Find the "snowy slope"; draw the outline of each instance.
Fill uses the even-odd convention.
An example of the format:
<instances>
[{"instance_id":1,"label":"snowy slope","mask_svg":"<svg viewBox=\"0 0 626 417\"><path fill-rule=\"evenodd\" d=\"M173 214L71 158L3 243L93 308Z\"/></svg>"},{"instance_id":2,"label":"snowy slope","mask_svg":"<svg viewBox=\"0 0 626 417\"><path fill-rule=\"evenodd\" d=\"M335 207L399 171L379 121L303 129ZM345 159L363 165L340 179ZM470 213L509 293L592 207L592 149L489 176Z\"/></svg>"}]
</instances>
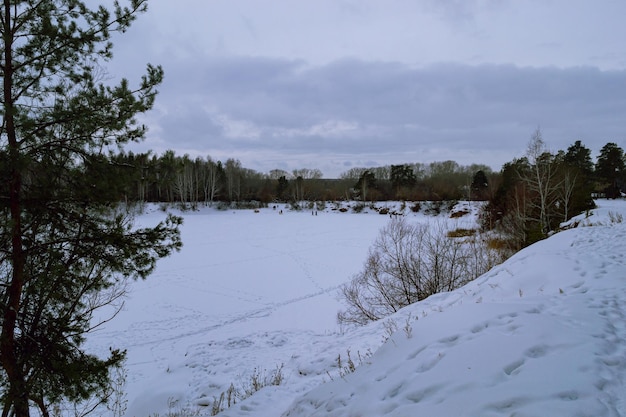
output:
<instances>
[{"instance_id":1,"label":"snowy slope","mask_svg":"<svg viewBox=\"0 0 626 417\"><path fill-rule=\"evenodd\" d=\"M583 223L599 221L607 225L578 228L562 232L520 252L508 261L460 290L435 296L407 308L402 314L411 313L420 319L412 324L412 338L397 332L371 359L370 363L342 379L325 384L296 400L285 416L551 416L626 416L626 251L626 224L609 224L606 207ZM612 209L625 215L623 202L602 202L601 205L613 205Z\"/></svg>"},{"instance_id":2,"label":"snowy slope","mask_svg":"<svg viewBox=\"0 0 626 417\"><path fill-rule=\"evenodd\" d=\"M227 416L413 416L565 415L624 416L626 392L626 306L626 223L612 224L608 212L626 214L625 201L599 201L600 207L580 223L590 225L562 232L521 252L502 265L458 291L437 295L404 309L392 318L360 328L341 331L334 318L341 307L336 288L361 269L367 250L389 218L374 213L350 214L327 210L314 217L309 212L239 211L186 213L183 233L184 251L160 262L157 272L145 282L133 283L123 312L89 339L95 352L104 352L111 346L128 348L127 415L138 416L179 411L209 415L211 402L231 385L245 386L254 372L269 374L282 365L283 384L265 388L220 414ZM348 350L355 361L364 364L345 376L337 364L338 354L346 364ZM451 227L472 227L472 217L457 219ZM141 221L150 223L163 214L156 212L142 216ZM410 214L411 221L433 221L431 216ZM389 339L389 327L400 329Z\"/></svg>"}]
</instances>

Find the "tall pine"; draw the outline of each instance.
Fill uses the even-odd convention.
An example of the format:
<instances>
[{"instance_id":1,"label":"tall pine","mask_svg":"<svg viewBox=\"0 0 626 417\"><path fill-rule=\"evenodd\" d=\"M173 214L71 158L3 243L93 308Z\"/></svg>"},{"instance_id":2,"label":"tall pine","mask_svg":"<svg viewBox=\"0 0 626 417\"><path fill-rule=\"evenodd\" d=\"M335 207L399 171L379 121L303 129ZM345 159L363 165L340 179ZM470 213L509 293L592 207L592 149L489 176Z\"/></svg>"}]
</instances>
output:
<instances>
[{"instance_id":1,"label":"tall pine","mask_svg":"<svg viewBox=\"0 0 626 417\"><path fill-rule=\"evenodd\" d=\"M126 79L113 86L102 82L102 64L112 57L111 33L124 31L146 6L146 0L131 0L123 8L116 1L111 12L103 7L91 9L80 0L4 0L0 13L2 95L0 137L0 267L0 359L1 363L0 392L3 416L27 417L31 407L37 407L45 417L56 404L80 402L96 396L104 400L109 383L109 371L123 361L124 351L113 349L108 357L102 358L86 353L83 347L86 333L94 326L93 314L98 308L114 303L123 296L127 279L148 277L158 259L180 247L179 218L168 216L163 222L148 228L134 227L132 218L118 203L125 187L111 163L108 153L122 149L129 142L141 140L147 128L137 123L136 116L151 109L163 74L161 68L148 65L146 74L134 88Z\"/></svg>"}]
</instances>

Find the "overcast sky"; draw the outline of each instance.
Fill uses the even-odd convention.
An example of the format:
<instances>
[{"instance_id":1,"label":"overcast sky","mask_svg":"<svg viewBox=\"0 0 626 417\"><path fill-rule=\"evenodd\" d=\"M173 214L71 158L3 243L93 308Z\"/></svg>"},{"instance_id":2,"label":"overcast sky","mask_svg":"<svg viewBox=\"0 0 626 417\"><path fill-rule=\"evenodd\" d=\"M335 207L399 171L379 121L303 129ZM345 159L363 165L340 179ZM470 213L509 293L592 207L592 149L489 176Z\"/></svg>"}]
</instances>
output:
<instances>
[{"instance_id":1,"label":"overcast sky","mask_svg":"<svg viewBox=\"0 0 626 417\"><path fill-rule=\"evenodd\" d=\"M115 38L114 60L107 66L111 75L137 80L148 63L163 65L166 74L154 109L143 118L150 130L139 151L151 149L159 155L170 148L180 155L211 157L215 160L239 159L244 167L263 172L278 169L319 168L328 179L352 168L414 162L454 160L463 165L482 163L498 171L504 163L522 155L534 130L539 127L548 146L555 151L580 140L597 156L600 147L611 141L626 149L626 0L150 0L149 8L123 36Z\"/></svg>"}]
</instances>

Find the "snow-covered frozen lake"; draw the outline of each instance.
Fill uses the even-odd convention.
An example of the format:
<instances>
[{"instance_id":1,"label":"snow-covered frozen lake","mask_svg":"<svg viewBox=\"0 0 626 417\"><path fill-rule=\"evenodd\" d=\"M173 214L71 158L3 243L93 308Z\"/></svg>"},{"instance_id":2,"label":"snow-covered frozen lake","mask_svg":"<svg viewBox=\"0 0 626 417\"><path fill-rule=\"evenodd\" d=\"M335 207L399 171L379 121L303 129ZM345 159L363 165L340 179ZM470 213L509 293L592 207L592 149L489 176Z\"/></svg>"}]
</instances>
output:
<instances>
[{"instance_id":1,"label":"snow-covered frozen lake","mask_svg":"<svg viewBox=\"0 0 626 417\"><path fill-rule=\"evenodd\" d=\"M283 384L266 388L222 413L229 416L466 415L566 415L623 416L626 412L626 223L611 223L608 213L626 215L625 201L599 201L599 206L585 222L603 225L568 230L527 249L460 290L435 296L407 308L391 318L398 328L410 324L411 337L401 330L385 343L390 322L386 320L356 329L340 329L335 318L342 306L336 290L362 268L368 249L390 218L376 213L341 213L328 209L315 216L309 211L295 212L280 208L242 211L205 209L184 214L183 250L160 262L156 271L148 280L133 283L121 314L89 337L90 348L105 353L109 346L128 349L127 384L128 416L164 415L172 407L210 415L209 404L231 385L245 384L253 372L270 372L282 366ZM354 359L362 355L364 364L355 372L340 378L336 358L350 351ZM152 223L164 215L155 209L141 216L140 222ZM407 212L410 221L432 221L433 217ZM459 227L472 227L474 219L469 216L456 220Z\"/></svg>"}]
</instances>

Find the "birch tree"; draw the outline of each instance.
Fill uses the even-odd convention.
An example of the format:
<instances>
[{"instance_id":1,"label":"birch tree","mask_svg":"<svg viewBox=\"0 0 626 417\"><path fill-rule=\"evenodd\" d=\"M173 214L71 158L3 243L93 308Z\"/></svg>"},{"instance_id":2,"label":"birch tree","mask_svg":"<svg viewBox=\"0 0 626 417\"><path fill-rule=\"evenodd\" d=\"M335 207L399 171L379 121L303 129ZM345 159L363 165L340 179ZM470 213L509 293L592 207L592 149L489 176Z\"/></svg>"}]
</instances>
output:
<instances>
[{"instance_id":1,"label":"birch tree","mask_svg":"<svg viewBox=\"0 0 626 417\"><path fill-rule=\"evenodd\" d=\"M527 148L526 156L529 163L530 170L521 175L522 181L526 184L528 191L537 197L526 200L538 210L538 221L541 229L541 233L545 236L551 230L550 217L550 208L556 200L556 192L560 185L557 179L556 171L552 156L542 138L541 130L537 129L533 134Z\"/></svg>"}]
</instances>

